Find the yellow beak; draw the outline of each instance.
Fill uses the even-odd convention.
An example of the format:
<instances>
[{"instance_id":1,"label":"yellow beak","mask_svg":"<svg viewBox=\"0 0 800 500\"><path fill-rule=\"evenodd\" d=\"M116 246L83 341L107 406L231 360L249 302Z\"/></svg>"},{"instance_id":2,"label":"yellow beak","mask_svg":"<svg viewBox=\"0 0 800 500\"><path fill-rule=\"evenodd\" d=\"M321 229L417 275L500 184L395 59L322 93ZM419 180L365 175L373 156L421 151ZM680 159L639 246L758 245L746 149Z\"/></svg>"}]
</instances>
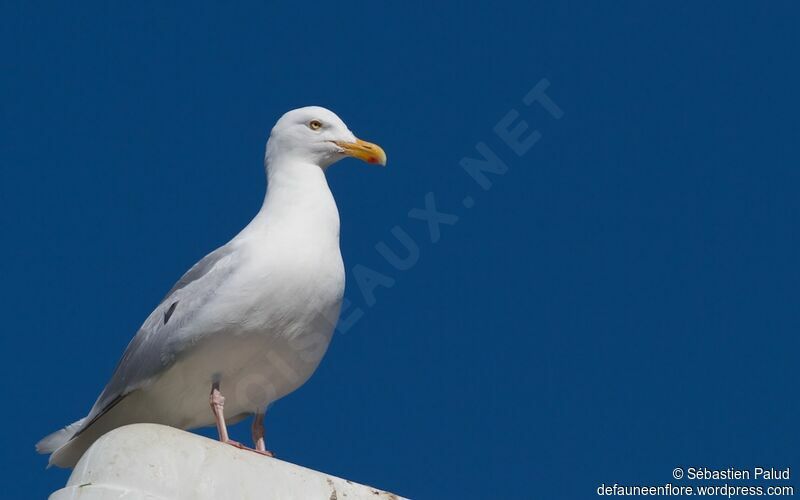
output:
<instances>
[{"instance_id":1,"label":"yellow beak","mask_svg":"<svg viewBox=\"0 0 800 500\"><path fill-rule=\"evenodd\" d=\"M378 164L384 166L386 165L387 159L385 152L381 147L375 144L358 139L354 142L335 141L336 145L343 149L343 153L347 155L361 160L371 164Z\"/></svg>"}]
</instances>

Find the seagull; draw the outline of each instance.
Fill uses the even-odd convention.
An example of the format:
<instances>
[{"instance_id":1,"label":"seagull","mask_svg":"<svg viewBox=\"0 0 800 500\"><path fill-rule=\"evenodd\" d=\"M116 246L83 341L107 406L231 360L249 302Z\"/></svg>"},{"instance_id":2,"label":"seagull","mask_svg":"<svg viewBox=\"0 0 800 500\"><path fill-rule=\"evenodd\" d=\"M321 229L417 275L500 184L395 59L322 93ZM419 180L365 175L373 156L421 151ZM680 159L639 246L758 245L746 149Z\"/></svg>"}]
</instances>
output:
<instances>
[{"instance_id":1,"label":"seagull","mask_svg":"<svg viewBox=\"0 0 800 500\"><path fill-rule=\"evenodd\" d=\"M327 350L340 310L346 277L339 246L339 213L325 176L326 168L345 157L354 157L371 164L386 166L386 154L380 146L358 139L338 116L325 108L313 106L290 110L277 121L267 141L264 163L268 182L263 205L251 222L226 244L206 256L184 274L145 321L127 347L112 376L87 416L40 440L35 447L39 453L50 454L49 465L72 468L95 440L113 429L132 423L160 423L185 430L216 425L220 441L268 455L264 437L264 414L268 405L300 387L313 373ZM252 449L228 438L227 426L252 415Z\"/></svg>"}]
</instances>

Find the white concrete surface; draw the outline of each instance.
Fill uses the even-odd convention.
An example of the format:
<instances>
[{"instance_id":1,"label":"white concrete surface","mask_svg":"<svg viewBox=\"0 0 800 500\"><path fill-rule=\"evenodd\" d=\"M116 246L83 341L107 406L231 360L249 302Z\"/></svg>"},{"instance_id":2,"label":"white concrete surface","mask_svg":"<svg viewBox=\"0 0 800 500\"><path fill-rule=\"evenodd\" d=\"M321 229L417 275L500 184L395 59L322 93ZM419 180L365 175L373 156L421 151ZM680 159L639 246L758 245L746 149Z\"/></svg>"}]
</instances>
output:
<instances>
[{"instance_id":1,"label":"white concrete surface","mask_svg":"<svg viewBox=\"0 0 800 500\"><path fill-rule=\"evenodd\" d=\"M110 432L93 444L77 464L65 488L52 493L49 500L179 500L233 499L286 500L300 499L305 500L385 500L402 498L393 494L227 445L191 433L160 425L150 424L136 424L123 427Z\"/></svg>"}]
</instances>

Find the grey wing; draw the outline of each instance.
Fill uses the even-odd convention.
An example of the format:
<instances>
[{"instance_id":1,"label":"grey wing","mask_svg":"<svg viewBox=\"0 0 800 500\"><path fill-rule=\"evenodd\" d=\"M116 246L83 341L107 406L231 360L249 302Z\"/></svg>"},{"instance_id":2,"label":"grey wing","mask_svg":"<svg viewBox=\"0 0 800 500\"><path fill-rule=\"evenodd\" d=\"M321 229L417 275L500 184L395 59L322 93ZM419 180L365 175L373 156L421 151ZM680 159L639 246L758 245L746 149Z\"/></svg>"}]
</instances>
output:
<instances>
[{"instance_id":1,"label":"grey wing","mask_svg":"<svg viewBox=\"0 0 800 500\"><path fill-rule=\"evenodd\" d=\"M233 264L235 251L230 243L209 254L198 262L181 277L147 319L127 347L111 379L95 403L82 428L84 430L129 393L145 384L172 364L176 354L176 347L169 337L181 325L186 324L204 304L210 300L219 286L227 280L234 268Z\"/></svg>"}]
</instances>

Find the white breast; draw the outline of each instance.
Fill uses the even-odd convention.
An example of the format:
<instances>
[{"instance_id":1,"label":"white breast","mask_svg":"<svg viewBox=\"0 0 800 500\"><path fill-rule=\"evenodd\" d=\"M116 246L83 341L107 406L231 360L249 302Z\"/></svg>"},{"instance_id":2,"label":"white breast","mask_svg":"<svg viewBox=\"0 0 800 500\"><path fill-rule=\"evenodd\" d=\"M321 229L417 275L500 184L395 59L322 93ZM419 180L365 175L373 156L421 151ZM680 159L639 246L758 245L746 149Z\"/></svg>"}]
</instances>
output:
<instances>
[{"instance_id":1,"label":"white breast","mask_svg":"<svg viewBox=\"0 0 800 500\"><path fill-rule=\"evenodd\" d=\"M291 178L271 178L262 212L232 241L236 249L237 264L235 273L215 292L215 296L180 336L194 343L158 381L147 389L155 404L170 404L173 408L177 427L192 427L211 424L211 414L207 409L207 398L212 380L219 380L227 414L252 413L299 387L312 375L327 350L339 313L344 287L344 269L339 249L339 223L338 212L322 172L317 166L292 172ZM298 183L297 175L306 176Z\"/></svg>"}]
</instances>

